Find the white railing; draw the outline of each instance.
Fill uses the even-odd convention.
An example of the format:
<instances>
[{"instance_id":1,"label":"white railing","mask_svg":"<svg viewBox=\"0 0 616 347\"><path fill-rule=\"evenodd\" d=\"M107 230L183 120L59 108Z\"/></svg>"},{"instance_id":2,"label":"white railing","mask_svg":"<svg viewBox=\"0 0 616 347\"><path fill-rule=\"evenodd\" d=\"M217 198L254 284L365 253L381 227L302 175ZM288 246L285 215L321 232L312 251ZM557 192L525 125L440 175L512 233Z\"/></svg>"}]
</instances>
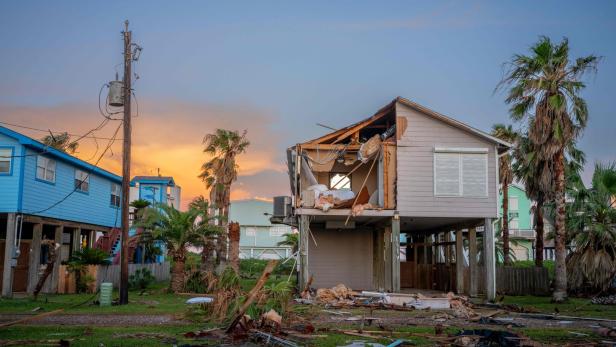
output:
<instances>
[{"instance_id":1,"label":"white railing","mask_svg":"<svg viewBox=\"0 0 616 347\"><path fill-rule=\"evenodd\" d=\"M511 237L526 238L532 239L535 238L535 231L532 229L509 229L509 234Z\"/></svg>"}]
</instances>

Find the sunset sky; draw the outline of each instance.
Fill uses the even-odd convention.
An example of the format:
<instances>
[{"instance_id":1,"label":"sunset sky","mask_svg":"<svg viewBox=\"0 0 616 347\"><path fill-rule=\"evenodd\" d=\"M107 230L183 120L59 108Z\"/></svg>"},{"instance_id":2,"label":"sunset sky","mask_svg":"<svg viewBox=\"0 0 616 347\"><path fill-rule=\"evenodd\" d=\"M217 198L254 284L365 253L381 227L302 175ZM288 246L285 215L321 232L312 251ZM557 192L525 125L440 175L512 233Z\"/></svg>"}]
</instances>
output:
<instances>
[{"instance_id":1,"label":"sunset sky","mask_svg":"<svg viewBox=\"0 0 616 347\"><path fill-rule=\"evenodd\" d=\"M201 163L208 159L202 152L202 137L218 128L246 130L252 146L239 158L240 176L232 192L233 199L270 197L289 193L283 150L291 145L323 134L327 129L316 126L317 122L338 128L369 115L399 95L487 131L496 122L509 122L503 92L493 92L503 74L503 65L516 53L525 53L541 34L557 40L568 36L574 57L593 53L603 57L597 75L589 77L584 95L590 107L590 121L579 146L587 153L586 179L596 161L616 161L614 138L616 127L613 99L616 94L616 18L616 1L570 2L562 1L470 2L360 2L356 1L264 2L60 1L46 2L0 2L0 121L36 128L82 134L103 120L98 111L98 96L101 86L121 74L123 20L130 19L134 40L144 49L134 69L139 78L134 85L139 111L134 117L133 175L161 174L172 176L183 188L183 203L207 191L197 177ZM77 155L93 163L108 140L83 140ZM113 172L120 173L121 144L119 140L99 164ZM111 122L95 135L109 138L118 122ZM40 139L46 133L9 126L13 129Z\"/></svg>"}]
</instances>

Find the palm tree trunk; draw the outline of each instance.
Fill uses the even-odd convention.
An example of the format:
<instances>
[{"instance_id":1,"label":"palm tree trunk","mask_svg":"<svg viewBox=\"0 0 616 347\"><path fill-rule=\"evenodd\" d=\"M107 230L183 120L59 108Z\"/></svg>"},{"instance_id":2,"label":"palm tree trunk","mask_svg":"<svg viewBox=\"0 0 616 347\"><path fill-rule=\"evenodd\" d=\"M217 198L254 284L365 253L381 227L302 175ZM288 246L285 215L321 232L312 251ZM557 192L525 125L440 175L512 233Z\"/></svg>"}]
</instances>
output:
<instances>
[{"instance_id":1,"label":"palm tree trunk","mask_svg":"<svg viewBox=\"0 0 616 347\"><path fill-rule=\"evenodd\" d=\"M503 260L505 266L510 265L511 261L509 255L510 251L509 240L509 219L508 212L509 208L508 203L508 186L505 181L502 183L503 195L503 199L502 203L503 207L503 219L502 217L503 223L502 233L503 249Z\"/></svg>"},{"instance_id":2,"label":"palm tree trunk","mask_svg":"<svg viewBox=\"0 0 616 347\"><path fill-rule=\"evenodd\" d=\"M543 198L541 197L537 199L537 203L535 216L536 220L536 237L535 244L536 242L535 251L535 263L536 267L543 267L544 239L544 232L543 209Z\"/></svg>"},{"instance_id":3,"label":"palm tree trunk","mask_svg":"<svg viewBox=\"0 0 616 347\"><path fill-rule=\"evenodd\" d=\"M238 222L229 223L229 239L230 243L229 248L229 257L230 265L239 275L239 260L240 246L239 248L240 240L240 226Z\"/></svg>"},{"instance_id":4,"label":"palm tree trunk","mask_svg":"<svg viewBox=\"0 0 616 347\"><path fill-rule=\"evenodd\" d=\"M184 265L185 267L185 255L180 251L175 252L177 253L173 253L173 258L174 262L173 267L171 271L171 290L175 293L181 292L184 290L185 276Z\"/></svg>"},{"instance_id":5,"label":"palm tree trunk","mask_svg":"<svg viewBox=\"0 0 616 347\"><path fill-rule=\"evenodd\" d=\"M201 253L201 271L211 272L214 271L216 263L216 258L214 254L216 247L214 240L209 237L204 240L203 247ZM210 191L210 198L208 208L209 208L208 215L214 217L216 212L215 201L216 193L214 187ZM217 220L213 218L209 222L210 224L215 225Z\"/></svg>"},{"instance_id":6,"label":"palm tree trunk","mask_svg":"<svg viewBox=\"0 0 616 347\"><path fill-rule=\"evenodd\" d=\"M220 209L222 232L219 237L218 254L219 252L218 263L223 270L226 266L228 261L227 257L228 255L228 223L230 200L230 186L225 186L223 194L222 205Z\"/></svg>"},{"instance_id":7,"label":"palm tree trunk","mask_svg":"<svg viewBox=\"0 0 616 347\"><path fill-rule=\"evenodd\" d=\"M555 282L552 302L564 302L567 298L567 283L566 260L566 245L565 222L565 186L564 163L564 157L562 149L555 156L555 160L554 164L555 170L555 203L556 207L555 220Z\"/></svg>"}]
</instances>

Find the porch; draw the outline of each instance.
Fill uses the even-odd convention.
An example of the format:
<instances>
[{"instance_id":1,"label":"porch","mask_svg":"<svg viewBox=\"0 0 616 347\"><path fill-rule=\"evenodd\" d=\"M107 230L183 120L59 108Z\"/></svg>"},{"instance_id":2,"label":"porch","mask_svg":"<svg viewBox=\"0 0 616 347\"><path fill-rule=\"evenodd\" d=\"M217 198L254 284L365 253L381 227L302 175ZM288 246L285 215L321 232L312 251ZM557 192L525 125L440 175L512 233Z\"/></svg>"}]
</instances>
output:
<instances>
[{"instance_id":1,"label":"porch","mask_svg":"<svg viewBox=\"0 0 616 347\"><path fill-rule=\"evenodd\" d=\"M98 233L108 232L111 228L44 217L11 213L0 214L0 284L3 297L10 297L14 293L24 292L33 293L40 274L46 266L48 255L47 247L41 244L42 239L53 240L61 246L56 252L57 256L53 272L46 282L42 291L56 293L60 274L60 263L69 259L72 253L85 247L93 247Z\"/></svg>"}]
</instances>

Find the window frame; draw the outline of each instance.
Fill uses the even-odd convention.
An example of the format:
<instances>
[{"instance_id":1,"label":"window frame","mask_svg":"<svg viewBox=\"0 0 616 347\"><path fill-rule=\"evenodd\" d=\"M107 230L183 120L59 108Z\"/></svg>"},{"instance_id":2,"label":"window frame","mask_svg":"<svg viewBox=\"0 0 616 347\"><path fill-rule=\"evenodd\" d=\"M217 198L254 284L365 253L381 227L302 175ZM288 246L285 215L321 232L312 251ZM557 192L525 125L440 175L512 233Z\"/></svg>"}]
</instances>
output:
<instances>
[{"instance_id":1,"label":"window frame","mask_svg":"<svg viewBox=\"0 0 616 347\"><path fill-rule=\"evenodd\" d=\"M73 183L74 181L73 189L78 192L86 194L89 194L90 190L90 178L91 174L87 171L75 168L74 173L74 178ZM85 176L85 180L81 180L77 178L77 173L79 172L86 175ZM82 189L83 182L87 184L87 188L86 190ZM81 184L77 185L77 181L81 181Z\"/></svg>"},{"instance_id":2,"label":"window frame","mask_svg":"<svg viewBox=\"0 0 616 347\"><path fill-rule=\"evenodd\" d=\"M329 172L328 183L328 189L333 189L332 187L332 180L336 175L340 175L344 176L348 175L346 178L347 179L349 180L349 187L345 189L349 189L352 190L352 175L353 174L349 175L348 174L348 172ZM343 186L336 186L338 187L334 189L343 189ZM336 182L339 183L340 181Z\"/></svg>"},{"instance_id":3,"label":"window frame","mask_svg":"<svg viewBox=\"0 0 616 347\"><path fill-rule=\"evenodd\" d=\"M457 198L484 199L489 197L489 172L488 168L489 154L489 148L455 148L435 147L433 154L433 193L434 197L443 198L452 197ZM485 156L485 195L479 196L465 195L464 190L464 176L463 159L464 155L471 155L474 154L480 154ZM458 190L457 194L437 194L437 168L436 163L438 154L456 154L458 158Z\"/></svg>"},{"instance_id":4,"label":"window frame","mask_svg":"<svg viewBox=\"0 0 616 347\"><path fill-rule=\"evenodd\" d=\"M519 211L519 197L517 196L511 196L509 197L508 198L508 203L509 211ZM515 210L512 206L512 200L515 200L516 202L516 207Z\"/></svg>"},{"instance_id":5,"label":"window frame","mask_svg":"<svg viewBox=\"0 0 616 347\"><path fill-rule=\"evenodd\" d=\"M7 150L9 151L8 158L4 158L0 157L0 161L7 162L9 163L9 168L8 172L0 172L0 176L12 176L13 172L13 161L15 154L15 147L11 146L0 146L0 150Z\"/></svg>"},{"instance_id":6,"label":"window frame","mask_svg":"<svg viewBox=\"0 0 616 347\"><path fill-rule=\"evenodd\" d=\"M43 155L39 154L36 159L36 163L35 178L38 181L49 184L55 185L57 177L57 161ZM48 166L51 162L53 165L53 180L48 180L47 175L48 171L51 171ZM41 158L46 160L47 165L43 167L38 164ZM40 178L38 174L39 168L42 168L44 171L44 177Z\"/></svg>"},{"instance_id":7,"label":"window frame","mask_svg":"<svg viewBox=\"0 0 616 347\"><path fill-rule=\"evenodd\" d=\"M110 189L110 206L113 208L118 208L118 210L121 206L121 202L122 188L121 184L113 183L112 181ZM119 188L119 193L118 195L114 194L114 190L115 186ZM114 197L118 198L117 199L117 205L114 204Z\"/></svg>"}]
</instances>

